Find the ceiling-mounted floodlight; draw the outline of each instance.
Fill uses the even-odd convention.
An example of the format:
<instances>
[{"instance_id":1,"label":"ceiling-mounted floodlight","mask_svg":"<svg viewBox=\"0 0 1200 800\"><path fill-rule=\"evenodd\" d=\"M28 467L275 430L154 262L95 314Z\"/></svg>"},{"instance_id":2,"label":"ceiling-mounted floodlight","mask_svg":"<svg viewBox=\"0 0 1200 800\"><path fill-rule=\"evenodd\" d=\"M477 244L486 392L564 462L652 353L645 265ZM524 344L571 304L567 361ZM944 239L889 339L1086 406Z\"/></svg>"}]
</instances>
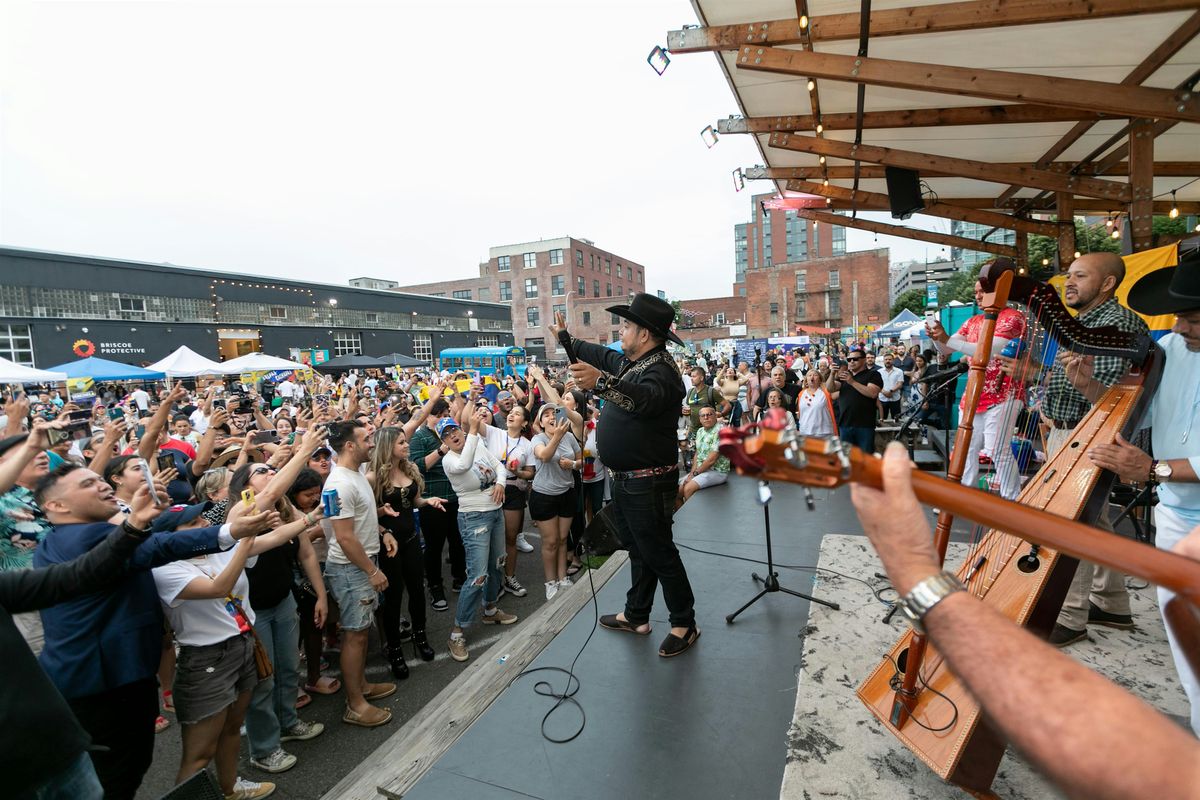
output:
<instances>
[{"instance_id":1,"label":"ceiling-mounted floodlight","mask_svg":"<svg viewBox=\"0 0 1200 800\"><path fill-rule=\"evenodd\" d=\"M733 171L732 176L735 189L735 192L739 192L743 190L745 186L745 180L743 171L740 167Z\"/></svg>"},{"instance_id":2,"label":"ceiling-mounted floodlight","mask_svg":"<svg viewBox=\"0 0 1200 800\"><path fill-rule=\"evenodd\" d=\"M701 137L707 148L711 149L718 142L718 135L713 126L709 125L701 131Z\"/></svg>"},{"instance_id":3,"label":"ceiling-mounted floodlight","mask_svg":"<svg viewBox=\"0 0 1200 800\"><path fill-rule=\"evenodd\" d=\"M660 46L656 45L652 50L647 58L647 63L661 76L665 71L669 65L670 59L667 51Z\"/></svg>"}]
</instances>

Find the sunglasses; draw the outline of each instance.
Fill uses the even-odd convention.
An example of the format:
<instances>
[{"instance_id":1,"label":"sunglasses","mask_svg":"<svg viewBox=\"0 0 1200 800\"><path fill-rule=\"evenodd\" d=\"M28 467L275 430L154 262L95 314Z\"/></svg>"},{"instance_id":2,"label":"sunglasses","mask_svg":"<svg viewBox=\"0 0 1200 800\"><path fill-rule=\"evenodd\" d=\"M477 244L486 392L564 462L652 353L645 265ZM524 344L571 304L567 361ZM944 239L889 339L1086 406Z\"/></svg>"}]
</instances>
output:
<instances>
[{"instance_id":1,"label":"sunglasses","mask_svg":"<svg viewBox=\"0 0 1200 800\"><path fill-rule=\"evenodd\" d=\"M864 359L861 357L851 357L847 358L847 362L860 361Z\"/></svg>"},{"instance_id":2,"label":"sunglasses","mask_svg":"<svg viewBox=\"0 0 1200 800\"><path fill-rule=\"evenodd\" d=\"M277 472L273 467L260 467L251 470L249 474L252 476L262 475L263 474Z\"/></svg>"}]
</instances>

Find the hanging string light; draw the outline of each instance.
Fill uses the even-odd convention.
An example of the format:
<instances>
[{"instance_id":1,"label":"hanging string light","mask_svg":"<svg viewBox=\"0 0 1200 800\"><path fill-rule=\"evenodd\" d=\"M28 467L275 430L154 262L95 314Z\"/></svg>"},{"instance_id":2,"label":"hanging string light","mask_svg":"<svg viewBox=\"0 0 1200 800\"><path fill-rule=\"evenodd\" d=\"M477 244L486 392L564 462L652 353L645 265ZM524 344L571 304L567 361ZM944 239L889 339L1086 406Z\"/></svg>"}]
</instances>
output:
<instances>
[{"instance_id":1,"label":"hanging string light","mask_svg":"<svg viewBox=\"0 0 1200 800\"><path fill-rule=\"evenodd\" d=\"M807 28L809 23L809 19L808 19L807 15L801 15L799 21L799 25L802 30Z\"/></svg>"},{"instance_id":2,"label":"hanging string light","mask_svg":"<svg viewBox=\"0 0 1200 800\"><path fill-rule=\"evenodd\" d=\"M823 124L819 123L818 123L816 127L816 133L820 135L823 131Z\"/></svg>"},{"instance_id":3,"label":"hanging string light","mask_svg":"<svg viewBox=\"0 0 1200 800\"><path fill-rule=\"evenodd\" d=\"M809 92L815 91L815 81L810 78L807 82L807 88Z\"/></svg>"},{"instance_id":4,"label":"hanging string light","mask_svg":"<svg viewBox=\"0 0 1200 800\"><path fill-rule=\"evenodd\" d=\"M1170 219L1175 219L1179 217L1180 212L1177 206L1176 197L1176 192L1172 190L1171 194L1172 198L1172 207L1170 210L1168 215Z\"/></svg>"}]
</instances>

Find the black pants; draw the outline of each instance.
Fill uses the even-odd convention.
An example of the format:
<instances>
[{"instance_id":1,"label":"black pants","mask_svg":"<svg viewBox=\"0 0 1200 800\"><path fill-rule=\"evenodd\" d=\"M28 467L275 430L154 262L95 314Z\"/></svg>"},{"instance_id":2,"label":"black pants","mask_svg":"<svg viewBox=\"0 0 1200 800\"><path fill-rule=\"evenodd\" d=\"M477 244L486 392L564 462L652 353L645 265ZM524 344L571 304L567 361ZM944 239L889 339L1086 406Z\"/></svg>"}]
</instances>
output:
<instances>
[{"instance_id":1,"label":"black pants","mask_svg":"<svg viewBox=\"0 0 1200 800\"><path fill-rule=\"evenodd\" d=\"M448 544L452 579L462 582L466 580L466 564L465 553L458 527L458 500L444 502L444 512L429 506L421 508L419 514L422 533L425 541L425 577L431 588L443 586L442 562L443 547Z\"/></svg>"},{"instance_id":2,"label":"black pants","mask_svg":"<svg viewBox=\"0 0 1200 800\"><path fill-rule=\"evenodd\" d=\"M672 525L675 501L678 491L678 473L673 471L665 475L614 481L612 491L618 537L629 552L632 584L627 596L625 615L630 624L638 625L648 623L657 586L661 583L672 627L686 627L695 623L694 596L681 558L672 538Z\"/></svg>"},{"instance_id":3,"label":"black pants","mask_svg":"<svg viewBox=\"0 0 1200 800\"><path fill-rule=\"evenodd\" d=\"M383 603L380 612L385 633L389 646L398 646L400 642L400 621L404 591L408 591L408 606L409 616L414 630L423 631L426 626L426 612L424 592L424 569L419 537L415 533L408 536L406 541L400 542L396 556L390 558L382 548L379 557L379 567L389 582L384 594Z\"/></svg>"},{"instance_id":4,"label":"black pants","mask_svg":"<svg viewBox=\"0 0 1200 800\"><path fill-rule=\"evenodd\" d=\"M147 679L94 695L70 700L69 704L79 722L92 738L93 749L90 755L107 800L133 800L153 757L155 741L155 721L159 713L157 681Z\"/></svg>"},{"instance_id":5,"label":"black pants","mask_svg":"<svg viewBox=\"0 0 1200 800\"><path fill-rule=\"evenodd\" d=\"M901 414L901 400L889 401L884 399L881 403L882 410L881 419L887 419L898 420Z\"/></svg>"}]
</instances>

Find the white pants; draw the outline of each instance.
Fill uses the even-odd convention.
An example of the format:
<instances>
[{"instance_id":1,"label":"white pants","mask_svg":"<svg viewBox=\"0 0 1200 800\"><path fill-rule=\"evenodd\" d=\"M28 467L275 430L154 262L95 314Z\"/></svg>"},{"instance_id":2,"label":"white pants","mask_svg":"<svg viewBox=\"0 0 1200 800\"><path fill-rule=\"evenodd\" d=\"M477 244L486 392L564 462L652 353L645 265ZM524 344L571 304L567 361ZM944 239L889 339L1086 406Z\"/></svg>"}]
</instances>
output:
<instances>
[{"instance_id":1,"label":"white pants","mask_svg":"<svg viewBox=\"0 0 1200 800\"><path fill-rule=\"evenodd\" d=\"M699 489L703 489L727 483L728 473L719 472L715 470L708 470L704 472L693 476L691 480L696 483Z\"/></svg>"},{"instance_id":2,"label":"white pants","mask_svg":"<svg viewBox=\"0 0 1200 800\"><path fill-rule=\"evenodd\" d=\"M1190 667L1169 627L1167 627L1168 641L1179 678L1191 707L1190 723L1194 732L1200 737L1200 680ZM1153 509L1156 528L1156 546L1160 549L1169 550L1192 529L1189 523L1178 514L1160 503ZM1165 609L1167 602L1175 596L1173 592L1159 587L1157 592L1161 614Z\"/></svg>"},{"instance_id":3,"label":"white pants","mask_svg":"<svg viewBox=\"0 0 1200 800\"><path fill-rule=\"evenodd\" d=\"M986 449L992 459L1000 484L1000 494L1004 499L1014 500L1020 491L1019 475L1011 447L1012 431L1020 401L1009 399L975 415L973 429L961 484L975 487L979 471L979 456L981 449Z\"/></svg>"}]
</instances>

